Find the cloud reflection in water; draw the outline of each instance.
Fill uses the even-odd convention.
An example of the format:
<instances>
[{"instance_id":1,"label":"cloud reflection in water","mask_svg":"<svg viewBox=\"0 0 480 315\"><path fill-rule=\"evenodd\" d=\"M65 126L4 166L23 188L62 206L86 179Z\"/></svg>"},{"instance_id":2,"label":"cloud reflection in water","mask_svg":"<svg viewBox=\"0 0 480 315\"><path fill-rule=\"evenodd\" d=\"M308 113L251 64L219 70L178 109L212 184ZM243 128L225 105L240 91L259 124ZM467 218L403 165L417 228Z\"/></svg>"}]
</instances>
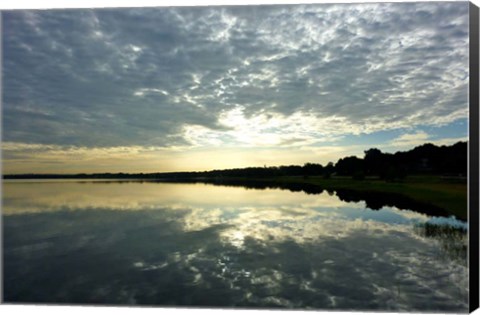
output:
<instances>
[{"instance_id":1,"label":"cloud reflection in water","mask_svg":"<svg viewBox=\"0 0 480 315\"><path fill-rule=\"evenodd\" d=\"M311 195L269 189L260 191L231 187L178 184L129 183L71 183L8 183L4 185L4 209L5 301L11 302L87 303L100 304L187 305L273 307L333 309L423 311L466 311L468 304L467 296L468 280L466 261L462 256L454 257L446 253L441 238L427 237L418 231L418 226L433 221L428 215L387 207L377 212L366 209L364 203L346 203L326 193ZM458 224L463 224L451 218L442 221ZM466 237L459 237L455 242L466 243Z\"/></svg>"}]
</instances>

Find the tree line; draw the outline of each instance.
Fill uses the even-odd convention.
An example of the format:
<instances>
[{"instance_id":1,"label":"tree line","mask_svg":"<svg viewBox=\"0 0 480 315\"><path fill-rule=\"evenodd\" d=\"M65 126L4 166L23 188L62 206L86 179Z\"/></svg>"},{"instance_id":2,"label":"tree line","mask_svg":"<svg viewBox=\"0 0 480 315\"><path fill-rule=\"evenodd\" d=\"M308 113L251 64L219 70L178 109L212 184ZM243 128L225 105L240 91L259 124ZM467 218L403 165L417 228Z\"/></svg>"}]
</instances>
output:
<instances>
[{"instance_id":1,"label":"tree line","mask_svg":"<svg viewBox=\"0 0 480 315\"><path fill-rule=\"evenodd\" d=\"M297 165L262 167L253 167L193 172L141 173L107 173L85 174L26 174L4 175L4 179L41 178L68 178L127 179L131 178L154 179L168 179L172 180L179 179L206 178L239 177L243 178L289 176L321 176L327 179L333 175L350 177L361 180L368 176L372 176L387 180L402 180L406 175L423 174L458 176L467 176L467 161L468 147L467 142L458 142L450 146L439 146L429 143L418 146L408 151L392 153L385 153L375 147L364 151L364 157L351 156L340 158L336 163L330 162L326 166L316 163L306 163L302 166Z\"/></svg>"}]
</instances>

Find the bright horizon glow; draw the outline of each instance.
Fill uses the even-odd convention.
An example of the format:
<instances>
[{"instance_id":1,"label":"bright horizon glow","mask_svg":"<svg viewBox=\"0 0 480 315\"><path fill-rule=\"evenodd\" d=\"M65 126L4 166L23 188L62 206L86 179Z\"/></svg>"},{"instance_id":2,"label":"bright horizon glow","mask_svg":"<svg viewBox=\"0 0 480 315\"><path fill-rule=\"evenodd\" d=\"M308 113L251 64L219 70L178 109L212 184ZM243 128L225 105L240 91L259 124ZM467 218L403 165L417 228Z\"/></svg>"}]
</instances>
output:
<instances>
[{"instance_id":1,"label":"bright horizon glow","mask_svg":"<svg viewBox=\"0 0 480 315\"><path fill-rule=\"evenodd\" d=\"M4 159L3 174L48 174L52 173L63 174L90 173L147 173L193 171L207 171L217 169L229 169L236 168L290 165L302 165L306 163L318 163L325 165L331 162L335 163L338 159L349 156L356 156L363 159L364 151L368 149L357 145L351 146L339 146L321 147L315 150L305 149L298 151L278 150L272 149L218 150L198 150L185 152L179 151L165 154L162 149L158 150L151 148L108 148L97 149L93 148L61 149L50 149L35 155L35 160L26 165L18 163L11 163ZM420 145L426 143L433 143L437 145L451 145L459 141L467 141L467 138L443 139L439 141L417 142L407 135L407 144ZM383 152L392 153L412 149L403 145L397 146L393 145L391 150L384 150ZM9 143L3 143L4 151L8 152L16 145ZM76 158L75 163L70 162L72 157ZM281 153L281 161L276 157ZM406 148L401 150L394 150L397 148ZM62 164L61 169L56 164ZM47 167L51 163L54 167ZM142 165L138 166L140 160Z\"/></svg>"}]
</instances>

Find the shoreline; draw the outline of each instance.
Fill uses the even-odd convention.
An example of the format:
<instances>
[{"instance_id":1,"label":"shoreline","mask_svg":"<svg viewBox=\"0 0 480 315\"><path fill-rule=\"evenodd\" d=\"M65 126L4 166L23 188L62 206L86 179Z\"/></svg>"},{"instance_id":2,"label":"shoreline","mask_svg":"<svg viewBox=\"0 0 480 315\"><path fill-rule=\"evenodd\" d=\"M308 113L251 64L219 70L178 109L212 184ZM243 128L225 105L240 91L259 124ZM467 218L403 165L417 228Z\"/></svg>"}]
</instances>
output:
<instances>
[{"instance_id":1,"label":"shoreline","mask_svg":"<svg viewBox=\"0 0 480 315\"><path fill-rule=\"evenodd\" d=\"M101 181L144 182L189 183L204 183L208 184L241 186L260 189L271 188L280 188L309 193L319 193L324 190L329 191L341 190L355 192L362 194L375 194L405 197L429 207L442 209L462 220L468 220L468 203L467 182L462 178L453 177L431 176L411 175L401 181L389 182L372 177L358 180L347 177L334 176L330 178L324 178L320 176L288 176L266 177L206 177L200 176L187 178L169 177L144 177L140 176L128 178L115 176L99 178L94 176L76 177L70 176L50 178L33 177L27 178L2 178L6 182L60 181L64 180L69 182L82 181L103 182Z\"/></svg>"}]
</instances>

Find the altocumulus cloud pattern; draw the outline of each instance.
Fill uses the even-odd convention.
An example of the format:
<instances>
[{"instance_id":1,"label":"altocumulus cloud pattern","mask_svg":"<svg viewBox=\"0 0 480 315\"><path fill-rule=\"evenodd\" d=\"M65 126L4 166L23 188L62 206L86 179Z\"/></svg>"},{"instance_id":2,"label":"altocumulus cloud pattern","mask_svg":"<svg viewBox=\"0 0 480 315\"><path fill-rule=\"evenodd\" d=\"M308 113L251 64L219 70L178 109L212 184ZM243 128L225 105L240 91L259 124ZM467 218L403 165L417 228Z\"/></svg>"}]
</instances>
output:
<instances>
[{"instance_id":1,"label":"altocumulus cloud pattern","mask_svg":"<svg viewBox=\"0 0 480 315\"><path fill-rule=\"evenodd\" d=\"M227 7L111 9L36 11L7 11L3 13L4 41L4 141L18 147L39 149L43 146L65 147L187 147L205 145L273 145L278 146L309 145L342 136L423 125L439 126L467 118L468 58L468 3L381 3L372 4Z\"/></svg>"}]
</instances>

